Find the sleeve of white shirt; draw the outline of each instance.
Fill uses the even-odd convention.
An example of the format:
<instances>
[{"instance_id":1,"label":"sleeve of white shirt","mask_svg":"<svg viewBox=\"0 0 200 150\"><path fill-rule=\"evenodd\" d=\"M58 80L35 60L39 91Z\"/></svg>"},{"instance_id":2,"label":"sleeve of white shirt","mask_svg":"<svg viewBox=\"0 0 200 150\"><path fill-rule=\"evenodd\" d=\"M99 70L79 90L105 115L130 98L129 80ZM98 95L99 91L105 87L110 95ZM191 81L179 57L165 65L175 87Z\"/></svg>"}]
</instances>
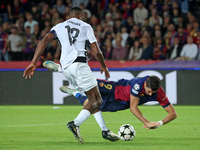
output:
<instances>
[{"instance_id":1,"label":"sleeve of white shirt","mask_svg":"<svg viewBox=\"0 0 200 150\"><path fill-rule=\"evenodd\" d=\"M86 29L87 34L87 38L91 44L97 41L95 35L94 37L94 32L91 26L87 26Z\"/></svg>"},{"instance_id":2,"label":"sleeve of white shirt","mask_svg":"<svg viewBox=\"0 0 200 150\"><path fill-rule=\"evenodd\" d=\"M191 55L192 58L196 58L198 52L198 48L196 44L193 45L193 49L194 49L192 54Z\"/></svg>"}]
</instances>

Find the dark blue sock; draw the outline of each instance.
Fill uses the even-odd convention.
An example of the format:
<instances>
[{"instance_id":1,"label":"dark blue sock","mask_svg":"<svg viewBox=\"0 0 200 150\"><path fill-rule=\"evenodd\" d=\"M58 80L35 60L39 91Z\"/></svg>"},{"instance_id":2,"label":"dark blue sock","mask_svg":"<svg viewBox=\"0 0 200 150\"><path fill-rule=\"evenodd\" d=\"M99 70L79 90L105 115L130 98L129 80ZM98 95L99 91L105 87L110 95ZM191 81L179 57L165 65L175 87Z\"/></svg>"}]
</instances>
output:
<instances>
[{"instance_id":1,"label":"dark blue sock","mask_svg":"<svg viewBox=\"0 0 200 150\"><path fill-rule=\"evenodd\" d=\"M79 100L79 103L83 105L83 104L85 101L86 100L89 98L85 95L81 93L77 93L75 97Z\"/></svg>"}]
</instances>

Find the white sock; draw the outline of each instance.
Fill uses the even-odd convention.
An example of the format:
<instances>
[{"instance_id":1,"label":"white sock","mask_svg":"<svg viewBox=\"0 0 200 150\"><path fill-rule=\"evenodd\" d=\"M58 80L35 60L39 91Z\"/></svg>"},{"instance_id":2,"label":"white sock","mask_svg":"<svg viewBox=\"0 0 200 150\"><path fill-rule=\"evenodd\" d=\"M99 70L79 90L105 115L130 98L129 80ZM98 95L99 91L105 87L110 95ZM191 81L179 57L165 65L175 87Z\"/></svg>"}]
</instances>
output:
<instances>
[{"instance_id":1,"label":"white sock","mask_svg":"<svg viewBox=\"0 0 200 150\"><path fill-rule=\"evenodd\" d=\"M108 131L109 130L105 124L101 111L97 112L94 114L93 115L96 120L102 131Z\"/></svg>"},{"instance_id":2,"label":"white sock","mask_svg":"<svg viewBox=\"0 0 200 150\"><path fill-rule=\"evenodd\" d=\"M77 126L80 126L83 122L89 118L91 114L88 110L85 109L84 108L74 120L74 124Z\"/></svg>"},{"instance_id":3,"label":"white sock","mask_svg":"<svg viewBox=\"0 0 200 150\"><path fill-rule=\"evenodd\" d=\"M72 91L73 96L77 97L76 96L76 94L81 92L77 91L74 91L73 93Z\"/></svg>"},{"instance_id":4,"label":"white sock","mask_svg":"<svg viewBox=\"0 0 200 150\"><path fill-rule=\"evenodd\" d=\"M62 73L62 70L60 65L59 64L58 71L58 72Z\"/></svg>"}]
</instances>

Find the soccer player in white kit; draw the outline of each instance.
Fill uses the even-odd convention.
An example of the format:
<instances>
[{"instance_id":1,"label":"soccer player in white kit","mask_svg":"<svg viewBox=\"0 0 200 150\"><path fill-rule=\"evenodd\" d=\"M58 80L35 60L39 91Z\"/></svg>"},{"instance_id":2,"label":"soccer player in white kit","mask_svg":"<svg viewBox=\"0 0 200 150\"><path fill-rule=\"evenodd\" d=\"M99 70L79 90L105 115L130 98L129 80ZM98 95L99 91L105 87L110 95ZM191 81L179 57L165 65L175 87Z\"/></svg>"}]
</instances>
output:
<instances>
[{"instance_id":1,"label":"soccer player in white kit","mask_svg":"<svg viewBox=\"0 0 200 150\"><path fill-rule=\"evenodd\" d=\"M26 80L28 76L30 79L36 68L36 63L48 44L54 40L58 39L61 45L61 59L60 57L61 70L67 79L76 87L80 90L85 92L89 100L89 102L85 105L83 109L75 119L67 124L67 126L74 135L77 140L81 143L85 142L84 141L80 133L79 127L85 120L89 118L91 114L99 111L99 107L102 103L102 99L98 89L97 82L90 69L87 63L85 53L86 52L85 45L85 41L88 40L91 44L91 48L94 50L96 59L98 60L101 65L101 73L105 71L105 75L108 79L110 76L107 67L106 67L102 53L97 44L97 41L94 34L92 27L88 24L80 20L82 16L82 10L78 7L74 7L70 10L69 19L62 23L60 23L53 27L50 32L46 35L38 45L36 49L35 53L30 65L25 69L23 76ZM102 130L102 134L103 138L111 141L115 141L119 140L119 137L111 132L105 125L104 121L101 126ZM102 116L101 112L94 115L97 122L102 120Z\"/></svg>"}]
</instances>

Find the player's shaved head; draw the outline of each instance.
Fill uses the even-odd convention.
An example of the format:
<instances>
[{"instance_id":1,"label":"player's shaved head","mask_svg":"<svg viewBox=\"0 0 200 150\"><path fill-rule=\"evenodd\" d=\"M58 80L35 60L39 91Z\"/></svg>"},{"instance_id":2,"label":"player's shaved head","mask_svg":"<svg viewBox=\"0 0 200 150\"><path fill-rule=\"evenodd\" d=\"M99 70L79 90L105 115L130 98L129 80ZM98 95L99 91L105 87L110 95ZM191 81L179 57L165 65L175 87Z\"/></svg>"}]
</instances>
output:
<instances>
[{"instance_id":1,"label":"player's shaved head","mask_svg":"<svg viewBox=\"0 0 200 150\"><path fill-rule=\"evenodd\" d=\"M152 89L152 91L157 91L159 89L161 81L160 80L157 76L152 75L152 76L149 77L146 82L146 86Z\"/></svg>"},{"instance_id":2,"label":"player's shaved head","mask_svg":"<svg viewBox=\"0 0 200 150\"><path fill-rule=\"evenodd\" d=\"M75 17L76 17L83 13L82 9L79 7L74 7L70 10L70 14L69 14L72 18L72 16Z\"/></svg>"}]
</instances>

